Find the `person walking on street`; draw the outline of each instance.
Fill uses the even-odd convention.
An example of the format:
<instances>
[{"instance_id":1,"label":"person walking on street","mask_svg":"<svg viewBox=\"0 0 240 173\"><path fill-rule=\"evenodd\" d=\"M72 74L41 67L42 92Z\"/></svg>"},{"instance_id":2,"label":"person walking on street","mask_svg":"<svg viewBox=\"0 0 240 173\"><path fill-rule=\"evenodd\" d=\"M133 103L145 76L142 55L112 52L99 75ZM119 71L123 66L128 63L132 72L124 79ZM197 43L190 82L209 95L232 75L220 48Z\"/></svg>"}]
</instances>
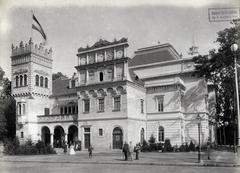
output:
<instances>
[{"instance_id":1,"label":"person walking on street","mask_svg":"<svg viewBox=\"0 0 240 173\"><path fill-rule=\"evenodd\" d=\"M129 146L127 142L125 140L125 142L123 146L123 152L125 157L124 158L126 162L128 159Z\"/></svg>"},{"instance_id":2,"label":"person walking on street","mask_svg":"<svg viewBox=\"0 0 240 173\"><path fill-rule=\"evenodd\" d=\"M88 149L89 154L89 158L92 158L92 151L94 148L90 145Z\"/></svg>"},{"instance_id":3,"label":"person walking on street","mask_svg":"<svg viewBox=\"0 0 240 173\"><path fill-rule=\"evenodd\" d=\"M129 150L130 160L132 161L133 160L133 156L134 148L131 141L130 140Z\"/></svg>"},{"instance_id":4,"label":"person walking on street","mask_svg":"<svg viewBox=\"0 0 240 173\"><path fill-rule=\"evenodd\" d=\"M140 146L140 144L136 144L135 150L136 154L136 160L139 160Z\"/></svg>"},{"instance_id":5,"label":"person walking on street","mask_svg":"<svg viewBox=\"0 0 240 173\"><path fill-rule=\"evenodd\" d=\"M211 144L208 140L207 145L207 152L208 160L210 160L211 148Z\"/></svg>"}]
</instances>

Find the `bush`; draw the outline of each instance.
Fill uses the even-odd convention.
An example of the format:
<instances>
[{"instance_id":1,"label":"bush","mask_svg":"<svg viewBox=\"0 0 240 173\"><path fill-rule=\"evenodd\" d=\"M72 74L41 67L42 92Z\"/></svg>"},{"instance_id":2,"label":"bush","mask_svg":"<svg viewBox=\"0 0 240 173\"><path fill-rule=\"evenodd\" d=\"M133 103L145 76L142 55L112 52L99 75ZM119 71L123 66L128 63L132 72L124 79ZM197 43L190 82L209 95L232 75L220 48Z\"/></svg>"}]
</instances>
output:
<instances>
[{"instance_id":1,"label":"bush","mask_svg":"<svg viewBox=\"0 0 240 173\"><path fill-rule=\"evenodd\" d=\"M46 154L56 154L56 151L51 147L53 146L49 145L45 146L45 145L42 141L38 141L35 145L33 141L31 140L26 140L28 141L24 144L26 145L20 145L18 138L15 138L11 140L9 139L4 141L4 150L5 154L10 155L29 155Z\"/></svg>"},{"instance_id":2,"label":"bush","mask_svg":"<svg viewBox=\"0 0 240 173\"><path fill-rule=\"evenodd\" d=\"M190 151L196 151L196 150L195 143L194 145L192 141L191 140L189 147Z\"/></svg>"},{"instance_id":3,"label":"bush","mask_svg":"<svg viewBox=\"0 0 240 173\"><path fill-rule=\"evenodd\" d=\"M150 147L147 141L145 140L144 139L143 144L141 148L142 153L143 152L150 151Z\"/></svg>"},{"instance_id":4,"label":"bush","mask_svg":"<svg viewBox=\"0 0 240 173\"><path fill-rule=\"evenodd\" d=\"M171 144L170 139L166 139L164 145L164 152L172 152L173 150L173 148Z\"/></svg>"},{"instance_id":5,"label":"bush","mask_svg":"<svg viewBox=\"0 0 240 173\"><path fill-rule=\"evenodd\" d=\"M152 151L156 151L156 139L152 133L148 141L150 146L150 150Z\"/></svg>"}]
</instances>

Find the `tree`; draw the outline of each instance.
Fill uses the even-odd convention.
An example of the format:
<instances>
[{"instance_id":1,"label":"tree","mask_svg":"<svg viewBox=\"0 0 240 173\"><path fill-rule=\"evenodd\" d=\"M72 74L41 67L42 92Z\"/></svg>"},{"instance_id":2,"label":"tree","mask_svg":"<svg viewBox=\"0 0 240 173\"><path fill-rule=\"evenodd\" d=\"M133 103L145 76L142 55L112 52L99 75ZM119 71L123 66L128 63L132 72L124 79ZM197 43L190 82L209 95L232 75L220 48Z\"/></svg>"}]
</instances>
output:
<instances>
[{"instance_id":1,"label":"tree","mask_svg":"<svg viewBox=\"0 0 240 173\"><path fill-rule=\"evenodd\" d=\"M56 72L58 73L53 73L52 76L52 81L53 81L59 78L60 77L66 77L67 79L67 76L62 74L61 72Z\"/></svg>"},{"instance_id":2,"label":"tree","mask_svg":"<svg viewBox=\"0 0 240 173\"><path fill-rule=\"evenodd\" d=\"M15 101L13 97L11 95L11 82L8 80L9 79L4 77L5 73L0 66L0 139L7 138L12 138L15 136L16 128L15 124L16 120L15 110Z\"/></svg>"},{"instance_id":3,"label":"tree","mask_svg":"<svg viewBox=\"0 0 240 173\"><path fill-rule=\"evenodd\" d=\"M233 26L218 32L218 36L215 43L219 43L219 47L217 51L215 50L210 50L208 55L200 55L193 58L195 65L196 72L195 73L197 76L202 77L204 76L208 81L212 82L215 88L216 96L216 109L217 111L216 122L220 127L225 126L231 125L236 123L236 112L232 113L231 107L236 107L234 99L235 93L234 94L235 89L234 80L235 80L234 75L234 60L235 56L239 57L240 53L240 49L236 53L232 52L230 48L232 44L237 43L240 47L240 19L234 20L231 23Z\"/></svg>"}]
</instances>

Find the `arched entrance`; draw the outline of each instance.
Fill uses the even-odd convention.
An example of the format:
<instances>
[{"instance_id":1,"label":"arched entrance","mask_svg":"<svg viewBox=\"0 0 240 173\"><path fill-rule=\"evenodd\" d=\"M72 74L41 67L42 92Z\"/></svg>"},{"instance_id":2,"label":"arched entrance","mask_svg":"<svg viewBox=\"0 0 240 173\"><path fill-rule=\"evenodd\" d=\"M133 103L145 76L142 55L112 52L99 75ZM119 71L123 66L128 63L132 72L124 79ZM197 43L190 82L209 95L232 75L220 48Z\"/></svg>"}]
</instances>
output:
<instances>
[{"instance_id":1,"label":"arched entrance","mask_svg":"<svg viewBox=\"0 0 240 173\"><path fill-rule=\"evenodd\" d=\"M57 148L62 148L62 145L64 141L64 129L60 126L56 126L54 130L54 147Z\"/></svg>"},{"instance_id":2,"label":"arched entrance","mask_svg":"<svg viewBox=\"0 0 240 173\"><path fill-rule=\"evenodd\" d=\"M43 127L41 132L42 134L42 138L41 136L43 143L44 141L45 145L50 144L50 132L49 128L45 126L46 127Z\"/></svg>"},{"instance_id":3,"label":"arched entrance","mask_svg":"<svg viewBox=\"0 0 240 173\"><path fill-rule=\"evenodd\" d=\"M68 143L78 141L78 128L76 126L72 125L68 128Z\"/></svg>"},{"instance_id":4,"label":"arched entrance","mask_svg":"<svg viewBox=\"0 0 240 173\"><path fill-rule=\"evenodd\" d=\"M115 127L117 128L114 128L113 133L113 149L122 149L123 143L123 136L122 129L119 128L119 127Z\"/></svg>"}]
</instances>

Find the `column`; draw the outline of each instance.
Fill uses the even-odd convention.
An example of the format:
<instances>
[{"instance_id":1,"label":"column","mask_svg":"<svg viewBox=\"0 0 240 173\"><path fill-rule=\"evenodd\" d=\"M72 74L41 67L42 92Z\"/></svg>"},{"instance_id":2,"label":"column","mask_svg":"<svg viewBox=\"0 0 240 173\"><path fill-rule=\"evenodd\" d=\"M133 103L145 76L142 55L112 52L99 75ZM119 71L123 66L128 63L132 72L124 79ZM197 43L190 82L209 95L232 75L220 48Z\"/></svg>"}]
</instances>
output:
<instances>
[{"instance_id":1,"label":"column","mask_svg":"<svg viewBox=\"0 0 240 173\"><path fill-rule=\"evenodd\" d=\"M50 143L52 147L54 147L53 144L53 140L54 142L53 135L55 134L51 133L50 134Z\"/></svg>"},{"instance_id":2,"label":"column","mask_svg":"<svg viewBox=\"0 0 240 173\"><path fill-rule=\"evenodd\" d=\"M95 52L95 64L97 61L97 52Z\"/></svg>"},{"instance_id":3,"label":"column","mask_svg":"<svg viewBox=\"0 0 240 173\"><path fill-rule=\"evenodd\" d=\"M64 133L64 140L66 144L68 141L68 133Z\"/></svg>"},{"instance_id":4,"label":"column","mask_svg":"<svg viewBox=\"0 0 240 173\"><path fill-rule=\"evenodd\" d=\"M124 47L124 57L127 57L127 47Z\"/></svg>"}]
</instances>

